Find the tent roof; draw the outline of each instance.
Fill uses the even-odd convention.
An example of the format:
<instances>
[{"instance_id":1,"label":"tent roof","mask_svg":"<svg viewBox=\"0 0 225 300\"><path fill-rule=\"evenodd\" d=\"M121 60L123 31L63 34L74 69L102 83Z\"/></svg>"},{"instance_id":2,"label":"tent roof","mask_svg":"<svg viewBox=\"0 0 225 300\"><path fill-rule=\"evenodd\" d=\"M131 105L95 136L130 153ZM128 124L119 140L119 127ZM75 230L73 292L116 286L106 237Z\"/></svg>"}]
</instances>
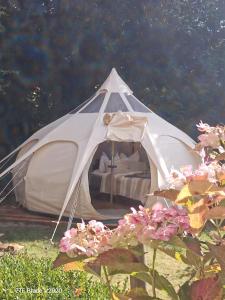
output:
<instances>
[{"instance_id":1,"label":"tent roof","mask_svg":"<svg viewBox=\"0 0 225 300\"><path fill-rule=\"evenodd\" d=\"M118 92L130 94L133 94L132 90L128 87L128 86L122 79L117 72L115 68L113 68L110 73L108 77L99 89L98 91L100 92L102 91L115 92L119 93Z\"/></svg>"},{"instance_id":2,"label":"tent roof","mask_svg":"<svg viewBox=\"0 0 225 300\"><path fill-rule=\"evenodd\" d=\"M152 111L147 107L134 96L132 90L128 86L121 78L114 67L108 77L102 85L98 90L95 95L92 96L72 111L71 110L70 114L79 113L111 113L120 111L125 112L143 112L148 113Z\"/></svg>"}]
</instances>

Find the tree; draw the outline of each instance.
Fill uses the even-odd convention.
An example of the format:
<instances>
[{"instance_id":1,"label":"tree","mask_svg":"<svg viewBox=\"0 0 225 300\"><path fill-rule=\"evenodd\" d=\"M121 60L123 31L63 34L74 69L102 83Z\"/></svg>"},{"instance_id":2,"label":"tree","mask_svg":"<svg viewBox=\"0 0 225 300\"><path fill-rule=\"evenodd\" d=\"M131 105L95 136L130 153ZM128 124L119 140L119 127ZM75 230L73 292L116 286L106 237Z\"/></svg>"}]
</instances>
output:
<instances>
[{"instance_id":1,"label":"tree","mask_svg":"<svg viewBox=\"0 0 225 300\"><path fill-rule=\"evenodd\" d=\"M14 0L8 2L7 9L9 15L4 22L5 30L1 35L2 53L2 64L6 70L16 70L17 74L10 76L10 88L4 96L4 100L10 113L6 123L22 128L15 142L13 138L7 139L13 147L32 132L68 112L93 94L93 90L98 88L110 71L112 67L116 67L118 71L140 99L154 111L190 134L194 136L195 132L193 125L201 119L213 123L223 122L225 107L225 20L223 15L225 4L223 0L187 1L145 0L141 2L137 0L114 1L90 0L85 1L79 0L39 0ZM214 102L218 103L214 112L209 109Z\"/></svg>"}]
</instances>

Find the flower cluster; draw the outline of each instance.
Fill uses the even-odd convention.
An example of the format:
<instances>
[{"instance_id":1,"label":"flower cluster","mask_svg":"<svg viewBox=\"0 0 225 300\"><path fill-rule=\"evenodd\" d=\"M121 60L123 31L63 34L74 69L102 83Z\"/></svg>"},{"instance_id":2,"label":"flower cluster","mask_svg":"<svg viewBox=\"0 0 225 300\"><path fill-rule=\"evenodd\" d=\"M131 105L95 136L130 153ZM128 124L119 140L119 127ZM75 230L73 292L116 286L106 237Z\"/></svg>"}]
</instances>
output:
<instances>
[{"instance_id":1,"label":"flower cluster","mask_svg":"<svg viewBox=\"0 0 225 300\"><path fill-rule=\"evenodd\" d=\"M205 123L201 122L196 126L201 133L198 138L200 142L196 145L196 149L198 152L202 160L202 162L196 170L193 170L192 165L183 166L180 170L176 170L172 169L168 178L169 188L180 189L187 183L191 181L200 181L207 180L213 183L218 183L220 180L220 178L225 178L225 165L220 163L217 159L217 155L221 154L225 152L225 126L219 125L212 127Z\"/></svg>"},{"instance_id":2,"label":"flower cluster","mask_svg":"<svg viewBox=\"0 0 225 300\"><path fill-rule=\"evenodd\" d=\"M139 211L137 211L133 208L131 208L132 213L128 214L125 215L123 219L119 220L119 222L118 227L114 230L110 240L111 245L114 247L120 247L135 246L139 243L137 238L141 233L142 229L150 223L150 218L151 210L146 208L145 210L142 206L139 206Z\"/></svg>"},{"instance_id":3,"label":"flower cluster","mask_svg":"<svg viewBox=\"0 0 225 300\"><path fill-rule=\"evenodd\" d=\"M204 123L201 121L197 126L198 129L201 133L198 138L200 142L199 145L199 146L203 148L205 147L216 148L220 151L224 152L224 148L220 145L223 145L225 141L225 126L219 125L212 127L205 123Z\"/></svg>"},{"instance_id":4,"label":"flower cluster","mask_svg":"<svg viewBox=\"0 0 225 300\"><path fill-rule=\"evenodd\" d=\"M170 188L172 188L180 190L184 185L191 181L199 181L208 180L208 181L213 183L217 183L219 178L221 177L225 177L225 165L221 165L216 162L217 161L213 161L208 164L204 163L202 163L195 171L191 165L187 165L182 167L178 170L172 169L168 178L169 189Z\"/></svg>"},{"instance_id":5,"label":"flower cluster","mask_svg":"<svg viewBox=\"0 0 225 300\"><path fill-rule=\"evenodd\" d=\"M77 228L73 228L65 232L63 237L60 242L60 252L66 252L68 256L73 257L80 255L85 255L89 257L96 256L101 253L109 249L109 239L111 235L111 230L105 227L103 223L92 220L87 225L83 222L77 224Z\"/></svg>"},{"instance_id":6,"label":"flower cluster","mask_svg":"<svg viewBox=\"0 0 225 300\"><path fill-rule=\"evenodd\" d=\"M138 211L132 208L132 213L125 215L123 219L120 220L116 229L112 230L105 227L103 223L92 220L87 225L83 222L77 224L77 228L73 228L65 232L64 236L60 242L60 252L65 252L68 256L73 257L81 255L85 255L89 257L98 255L112 248L134 246L140 243L146 244L151 241L154 240L168 241L175 235L189 230L189 218L185 209L174 206L169 208L161 207L157 207L153 210L140 206Z\"/></svg>"},{"instance_id":7,"label":"flower cluster","mask_svg":"<svg viewBox=\"0 0 225 300\"><path fill-rule=\"evenodd\" d=\"M185 231L189 231L189 218L186 210L185 209L174 206L167 208L164 207L151 210L140 206L138 212L132 207L132 213L125 215L123 219L119 221L119 226L115 229L110 240L110 241L113 246L122 247L127 245L132 246L136 245L139 242L145 244L147 244L153 240L168 241L174 236Z\"/></svg>"}]
</instances>

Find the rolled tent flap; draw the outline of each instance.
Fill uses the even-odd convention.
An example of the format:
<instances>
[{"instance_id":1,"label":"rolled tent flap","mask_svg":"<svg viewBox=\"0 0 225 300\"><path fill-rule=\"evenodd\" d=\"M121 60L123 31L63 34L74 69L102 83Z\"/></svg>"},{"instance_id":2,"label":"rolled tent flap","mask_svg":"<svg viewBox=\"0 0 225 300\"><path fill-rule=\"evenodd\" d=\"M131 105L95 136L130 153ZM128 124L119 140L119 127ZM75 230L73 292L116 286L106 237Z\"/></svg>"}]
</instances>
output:
<instances>
[{"instance_id":1,"label":"rolled tent flap","mask_svg":"<svg viewBox=\"0 0 225 300\"><path fill-rule=\"evenodd\" d=\"M158 185L159 183L161 187L165 182L169 174L169 171L165 162L164 158L161 154L160 150L157 146L157 141L156 143L157 135L150 134L150 128L149 119L145 116L135 115L127 113L119 112L113 114L110 122L108 123L106 136L108 140L121 141L127 141L140 142L143 146L145 148L146 152L154 163L157 168L160 175L161 180L158 181Z\"/></svg>"},{"instance_id":2,"label":"rolled tent flap","mask_svg":"<svg viewBox=\"0 0 225 300\"><path fill-rule=\"evenodd\" d=\"M108 125L107 132L107 140L126 141L141 141L143 137L148 121L147 117L131 115L131 114L120 112L118 112L113 115L111 120Z\"/></svg>"}]
</instances>

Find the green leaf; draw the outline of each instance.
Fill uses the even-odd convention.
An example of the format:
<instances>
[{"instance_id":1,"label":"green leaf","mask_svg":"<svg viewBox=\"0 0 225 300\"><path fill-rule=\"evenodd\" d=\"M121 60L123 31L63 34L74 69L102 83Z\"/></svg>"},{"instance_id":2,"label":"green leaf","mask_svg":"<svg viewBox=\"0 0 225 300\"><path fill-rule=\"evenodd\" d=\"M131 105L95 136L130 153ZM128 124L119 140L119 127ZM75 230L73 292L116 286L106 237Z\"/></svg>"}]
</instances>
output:
<instances>
[{"instance_id":1,"label":"green leaf","mask_svg":"<svg viewBox=\"0 0 225 300\"><path fill-rule=\"evenodd\" d=\"M212 255L213 256L215 257L220 265L222 270L225 271L225 246L223 245L218 246L210 244L211 243L207 243L209 249Z\"/></svg>"},{"instance_id":2,"label":"green leaf","mask_svg":"<svg viewBox=\"0 0 225 300\"><path fill-rule=\"evenodd\" d=\"M177 260L177 261L182 262L186 264L190 264L189 263L185 256L185 251L183 248L182 250L173 248L172 247L168 245L167 247L158 247L158 251L159 250L169 256Z\"/></svg>"},{"instance_id":3,"label":"green leaf","mask_svg":"<svg viewBox=\"0 0 225 300\"><path fill-rule=\"evenodd\" d=\"M75 261L74 263L74 261L63 265L63 269L65 272L73 270L80 271L85 271L84 267L85 263L81 261Z\"/></svg>"},{"instance_id":4,"label":"green leaf","mask_svg":"<svg viewBox=\"0 0 225 300\"><path fill-rule=\"evenodd\" d=\"M154 196L158 196L169 199L169 200L174 201L176 200L179 193L179 191L174 189L165 189L167 190L156 191L154 192Z\"/></svg>"},{"instance_id":5,"label":"green leaf","mask_svg":"<svg viewBox=\"0 0 225 300\"><path fill-rule=\"evenodd\" d=\"M224 207L225 205L225 199L224 199L220 201L219 204L220 207Z\"/></svg>"},{"instance_id":6,"label":"green leaf","mask_svg":"<svg viewBox=\"0 0 225 300\"><path fill-rule=\"evenodd\" d=\"M184 203L190 198L194 196L202 196L215 193L221 191L221 190L216 184L212 183L207 180L200 180L196 181L191 181L185 185L184 186L180 191L175 202L178 204L180 204Z\"/></svg>"},{"instance_id":7,"label":"green leaf","mask_svg":"<svg viewBox=\"0 0 225 300\"><path fill-rule=\"evenodd\" d=\"M198 239L191 237L185 237L184 236L183 241L189 250L193 252L199 256L202 256L201 247L201 243Z\"/></svg>"},{"instance_id":8,"label":"green leaf","mask_svg":"<svg viewBox=\"0 0 225 300\"><path fill-rule=\"evenodd\" d=\"M125 295L129 297L128 299L131 300L152 300L150 299L161 300L158 298L154 298L148 295L147 291L145 289L141 288L136 288L132 289Z\"/></svg>"},{"instance_id":9,"label":"green leaf","mask_svg":"<svg viewBox=\"0 0 225 300\"><path fill-rule=\"evenodd\" d=\"M164 276L160 275L159 274L156 270L155 272L155 276L156 288L163 290L174 300L178 300L178 297L176 292L173 286L170 282L170 281L165 278Z\"/></svg>"},{"instance_id":10,"label":"green leaf","mask_svg":"<svg viewBox=\"0 0 225 300\"><path fill-rule=\"evenodd\" d=\"M148 267L138 259L138 258L131 250L120 248L117 248L106 251L98 256L98 257L87 264L87 267L94 269L99 266L107 266L109 274L111 275L120 274L130 274L133 272L144 272L148 270Z\"/></svg>"},{"instance_id":11,"label":"green leaf","mask_svg":"<svg viewBox=\"0 0 225 300\"><path fill-rule=\"evenodd\" d=\"M81 262L88 258L87 256L78 256L73 258L69 257L66 253L59 253L59 254L53 263L53 268L56 268L63 265L73 262L79 261Z\"/></svg>"},{"instance_id":12,"label":"green leaf","mask_svg":"<svg viewBox=\"0 0 225 300\"><path fill-rule=\"evenodd\" d=\"M211 260L213 259L213 257L212 253L208 252L206 252L203 257L203 264L205 264Z\"/></svg>"},{"instance_id":13,"label":"green leaf","mask_svg":"<svg viewBox=\"0 0 225 300\"><path fill-rule=\"evenodd\" d=\"M53 263L53 268L57 268L58 267L63 266L64 271L68 271L72 270L83 271L87 272L98 277L100 277L101 273L101 267L100 269L98 264L97 266L93 264L92 263L93 258L90 258L86 256L78 256L73 258L69 257L66 253L60 253L57 257L55 261Z\"/></svg>"},{"instance_id":14,"label":"green leaf","mask_svg":"<svg viewBox=\"0 0 225 300\"><path fill-rule=\"evenodd\" d=\"M129 297L121 294L115 293L113 293L112 296L112 300L129 300Z\"/></svg>"},{"instance_id":15,"label":"green leaf","mask_svg":"<svg viewBox=\"0 0 225 300\"><path fill-rule=\"evenodd\" d=\"M86 264L85 262L84 271L86 272L94 275L100 278L101 278L101 267L99 265L95 266L97 265L92 265L92 263L91 262L87 262Z\"/></svg>"},{"instance_id":16,"label":"green leaf","mask_svg":"<svg viewBox=\"0 0 225 300\"><path fill-rule=\"evenodd\" d=\"M130 250L122 248L113 248L115 249L111 249L100 254L93 262L95 264L103 265L106 266L110 266L114 267L114 266L119 264L134 263L138 263L139 261L138 257Z\"/></svg>"},{"instance_id":17,"label":"green leaf","mask_svg":"<svg viewBox=\"0 0 225 300\"><path fill-rule=\"evenodd\" d=\"M119 294L117 294L113 293L113 300L150 300L152 299L157 300L161 300L158 298L154 298L148 295L147 291L143 288L136 288L129 290L125 295Z\"/></svg>"},{"instance_id":18,"label":"green leaf","mask_svg":"<svg viewBox=\"0 0 225 300\"><path fill-rule=\"evenodd\" d=\"M178 237L174 237L174 238L169 241L170 242L162 243L158 248L159 250L164 253L177 260L186 264L191 265L197 267L201 264L201 260L202 260L200 255L195 253L201 253L198 247L200 245L197 243L193 242L193 244L191 244L191 239L188 239L182 240ZM191 248L192 246L193 250Z\"/></svg>"},{"instance_id":19,"label":"green leaf","mask_svg":"<svg viewBox=\"0 0 225 300\"><path fill-rule=\"evenodd\" d=\"M187 250L186 253L186 258L187 264L191 265L197 268L201 265L202 262L201 257L194 253L194 252Z\"/></svg>"},{"instance_id":20,"label":"green leaf","mask_svg":"<svg viewBox=\"0 0 225 300\"><path fill-rule=\"evenodd\" d=\"M132 254L133 253L137 258L144 257L142 256L148 252L144 252L143 245L144 244L138 244L137 246L133 246L128 248L129 252L130 250Z\"/></svg>"},{"instance_id":21,"label":"green leaf","mask_svg":"<svg viewBox=\"0 0 225 300\"><path fill-rule=\"evenodd\" d=\"M175 300L179 298L178 297L175 290L173 286L165 277L161 275L155 270L155 284L157 289L165 291L171 298ZM133 273L130 275L145 282L151 285L152 285L153 278L152 275L152 270L149 271L151 272L146 273L146 272L137 273Z\"/></svg>"},{"instance_id":22,"label":"green leaf","mask_svg":"<svg viewBox=\"0 0 225 300\"><path fill-rule=\"evenodd\" d=\"M187 245L185 243L180 237L176 236L175 236L171 238L167 243L172 245L173 246L182 248L187 249Z\"/></svg>"},{"instance_id":23,"label":"green leaf","mask_svg":"<svg viewBox=\"0 0 225 300\"><path fill-rule=\"evenodd\" d=\"M152 277L151 273L147 272L149 273L145 272L135 272L131 273L131 275L132 276L145 282L146 283L150 284L151 286L152 284Z\"/></svg>"},{"instance_id":24,"label":"green leaf","mask_svg":"<svg viewBox=\"0 0 225 300\"><path fill-rule=\"evenodd\" d=\"M190 294L190 290L189 281L186 281L180 288L178 292L178 295L180 300L190 300L191 298Z\"/></svg>"},{"instance_id":25,"label":"green leaf","mask_svg":"<svg viewBox=\"0 0 225 300\"><path fill-rule=\"evenodd\" d=\"M108 266L108 269L109 275L124 274L131 274L134 272L146 272L148 271L148 267L145 264L140 262L141 263L126 263L118 264L120 263L115 263L114 266Z\"/></svg>"}]
</instances>

